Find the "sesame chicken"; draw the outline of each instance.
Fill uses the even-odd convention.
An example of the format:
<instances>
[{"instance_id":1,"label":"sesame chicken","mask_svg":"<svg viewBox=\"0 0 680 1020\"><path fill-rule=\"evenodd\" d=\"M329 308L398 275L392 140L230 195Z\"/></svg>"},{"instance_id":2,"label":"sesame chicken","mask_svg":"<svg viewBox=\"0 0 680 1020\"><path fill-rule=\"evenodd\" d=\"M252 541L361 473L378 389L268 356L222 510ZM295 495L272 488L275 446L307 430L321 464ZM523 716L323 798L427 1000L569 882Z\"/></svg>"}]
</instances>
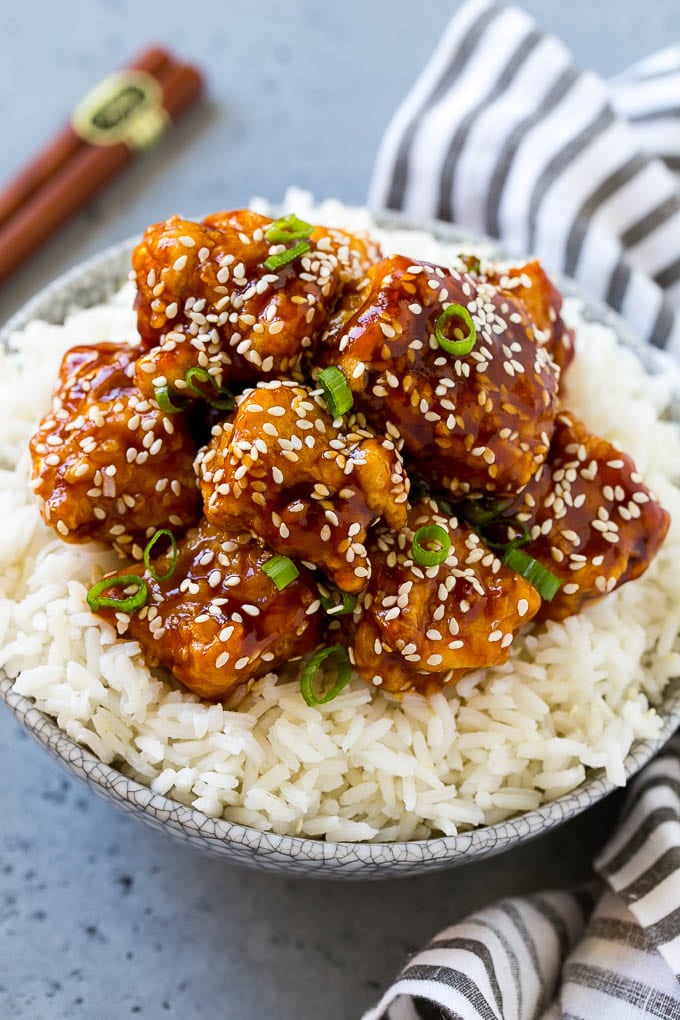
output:
<instances>
[{"instance_id":1,"label":"sesame chicken","mask_svg":"<svg viewBox=\"0 0 680 1020\"><path fill-rule=\"evenodd\" d=\"M355 423L334 421L319 393L289 381L263 383L243 393L233 419L214 428L211 443L198 454L197 466L207 519L224 528L238 522L277 551L320 567L340 590L354 594L365 587L370 573L365 544L368 527L380 518L397 531L405 523L408 483L396 444L388 437L381 437Z\"/></svg>"},{"instance_id":2,"label":"sesame chicken","mask_svg":"<svg viewBox=\"0 0 680 1020\"><path fill-rule=\"evenodd\" d=\"M560 620L578 612L587 604L642 574L658 551L668 530L671 517L654 499L637 472L632 459L605 440L589 433L573 414L565 411L558 415L548 460L507 513L529 526L531 539L525 550L563 581L562 586L552 601L543 603L538 618Z\"/></svg>"},{"instance_id":3,"label":"sesame chicken","mask_svg":"<svg viewBox=\"0 0 680 1020\"><path fill-rule=\"evenodd\" d=\"M137 384L151 398L158 387L168 386L182 397L197 398L185 378L189 368L201 368L210 375L216 388L283 376L301 380L302 355L310 354L342 289L351 290L380 254L374 242L334 228L309 227L307 251L278 268L267 268L266 261L286 253L286 244L270 242L266 236L275 221L248 210L212 214L199 224L176 216L149 227L133 254L133 268L136 281L138 328L146 350L137 364Z\"/></svg>"},{"instance_id":4,"label":"sesame chicken","mask_svg":"<svg viewBox=\"0 0 680 1020\"><path fill-rule=\"evenodd\" d=\"M432 500L422 500L410 508L407 525L398 532L380 528L372 537L368 547L372 566L370 583L354 614L354 633L351 653L358 673L368 682L394 693L415 689L427 692L442 687L473 669L505 663L515 632L528 624L541 605L540 595L529 583L502 564L496 553L486 548L477 535L454 517L446 517ZM445 560L434 567L419 566L412 554L413 536L420 528L438 524L447 531L452 542Z\"/></svg>"},{"instance_id":5,"label":"sesame chicken","mask_svg":"<svg viewBox=\"0 0 680 1020\"><path fill-rule=\"evenodd\" d=\"M459 497L476 490L515 494L531 479L547 454L555 416L559 371L544 347L537 343L525 306L471 275L394 255L373 266L368 275L370 283L363 302L345 322L340 322L324 336L317 358L322 365L338 364L355 394L355 402L371 425L403 438L407 468L434 488ZM467 356L453 356L441 347L435 335L436 324L446 307L462 304L471 316L477 335L475 346ZM463 322L453 320L453 331L462 333Z\"/></svg>"},{"instance_id":6,"label":"sesame chicken","mask_svg":"<svg viewBox=\"0 0 680 1020\"><path fill-rule=\"evenodd\" d=\"M134 368L139 349L127 344L102 343L71 348L64 356L51 410L42 420L30 443L33 468L33 485L42 517L65 541L80 542L97 539L111 544L126 555L139 559L149 534L162 527L183 530L196 522L200 514L200 497L193 468L194 447L185 422L178 416L168 416L141 394L134 382Z\"/></svg>"},{"instance_id":7,"label":"sesame chicken","mask_svg":"<svg viewBox=\"0 0 680 1020\"><path fill-rule=\"evenodd\" d=\"M148 602L136 613L124 614L107 607L97 611L143 647L149 665L161 665L172 671L190 690L205 698L221 698L238 686L314 649L321 638L321 613L316 585L308 570L300 566L298 576L280 592L261 567L272 557L272 551L246 534L228 533L204 520L179 541L176 567L169 580L159 580L141 564L112 576L140 575L148 587ZM151 563L157 577L163 578L172 560L169 551Z\"/></svg>"},{"instance_id":8,"label":"sesame chicken","mask_svg":"<svg viewBox=\"0 0 680 1020\"><path fill-rule=\"evenodd\" d=\"M523 304L531 321L537 341L546 348L554 361L561 369L561 381L574 356L574 331L566 326L561 314L563 303L562 296L537 260L518 266L508 266L495 260L475 260L476 270L480 279L507 294L514 300Z\"/></svg>"},{"instance_id":9,"label":"sesame chicken","mask_svg":"<svg viewBox=\"0 0 680 1020\"><path fill-rule=\"evenodd\" d=\"M327 631L325 644L304 669L344 657L340 690L354 669L367 683L396 695L445 689L469 671L506 663L515 636L534 621L563 619L643 573L665 539L670 517L653 499L628 456L588 431L563 405L559 384L574 354L573 335L561 317L562 299L537 261L515 266L461 255L449 268L395 254L385 259L371 238L243 210L213 214L199 223L173 217L148 229L133 255L139 342L75 347L64 357L52 406L31 441L33 487L42 517L66 541L98 540L116 548L129 565L87 593L89 606L141 645L150 666L164 666L200 697L217 698L316 649ZM338 696L333 686L317 701L309 674L300 693L310 706Z\"/></svg>"}]
</instances>

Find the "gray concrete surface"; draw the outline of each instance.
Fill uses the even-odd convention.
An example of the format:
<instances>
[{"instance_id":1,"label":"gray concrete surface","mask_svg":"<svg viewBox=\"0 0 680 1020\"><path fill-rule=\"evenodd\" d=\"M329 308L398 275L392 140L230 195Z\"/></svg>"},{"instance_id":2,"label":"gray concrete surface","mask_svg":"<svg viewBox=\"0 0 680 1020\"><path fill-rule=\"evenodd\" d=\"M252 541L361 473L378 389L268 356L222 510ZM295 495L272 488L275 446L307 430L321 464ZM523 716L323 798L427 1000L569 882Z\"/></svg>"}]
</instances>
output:
<instances>
[{"instance_id":1,"label":"gray concrete surface","mask_svg":"<svg viewBox=\"0 0 680 1020\"><path fill-rule=\"evenodd\" d=\"M615 806L609 803L550 836L500 858L420 880L346 886L263 876L199 857L120 815L64 774L0 708L0 1020L33 1020L201 1017L353 1020L373 1001L408 952L439 929L494 897L586 877L592 852L607 833ZM425 7L400 0L346 0L339 4L269 0L246 4L201 0L68 0L0 3L0 185L42 144L92 83L153 41L164 42L208 71L209 100L66 228L0 291L0 321L54 276L91 253L174 211L194 212L244 203L253 192L276 198L293 182L355 203L363 200L379 138L390 114L431 51L456 3L432 0ZM579 63L611 75L643 55L680 38L680 8L676 0L533 0L524 4L573 48Z\"/></svg>"}]
</instances>

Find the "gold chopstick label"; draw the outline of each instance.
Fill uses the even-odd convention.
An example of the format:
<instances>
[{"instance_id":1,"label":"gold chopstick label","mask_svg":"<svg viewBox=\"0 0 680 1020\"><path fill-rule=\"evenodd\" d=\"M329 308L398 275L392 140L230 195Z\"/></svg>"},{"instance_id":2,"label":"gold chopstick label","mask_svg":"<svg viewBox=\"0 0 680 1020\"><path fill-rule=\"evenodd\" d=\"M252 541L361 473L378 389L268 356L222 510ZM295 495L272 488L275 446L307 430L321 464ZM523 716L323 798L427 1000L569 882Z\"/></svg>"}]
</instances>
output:
<instances>
[{"instance_id":1,"label":"gold chopstick label","mask_svg":"<svg viewBox=\"0 0 680 1020\"><path fill-rule=\"evenodd\" d=\"M124 143L135 149L149 148L156 143L169 122L169 117L162 104L162 90L157 80L146 72L135 70L123 70L112 75L97 85L78 105L72 114L71 127L88 144L98 146L108 146Z\"/></svg>"}]
</instances>

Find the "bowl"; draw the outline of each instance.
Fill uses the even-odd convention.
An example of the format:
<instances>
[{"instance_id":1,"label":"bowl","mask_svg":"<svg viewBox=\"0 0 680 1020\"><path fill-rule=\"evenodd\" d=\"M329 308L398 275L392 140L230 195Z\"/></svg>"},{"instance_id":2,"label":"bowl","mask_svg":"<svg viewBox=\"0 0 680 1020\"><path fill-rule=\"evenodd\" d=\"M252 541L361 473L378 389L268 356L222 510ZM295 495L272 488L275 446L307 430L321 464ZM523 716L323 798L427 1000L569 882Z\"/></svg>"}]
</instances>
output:
<instances>
[{"instance_id":1,"label":"bowl","mask_svg":"<svg viewBox=\"0 0 680 1020\"><path fill-rule=\"evenodd\" d=\"M345 879L392 878L435 871L500 853L548 831L585 811L615 789L602 770L593 770L581 787L555 800L503 822L452 836L393 843L341 843L278 835L212 817L160 795L105 764L62 732L53 720L12 689L12 680L0 671L0 698L28 731L54 757L59 764L98 795L148 825L200 851L258 869L285 872L312 877ZM135 239L117 244L58 278L15 314L0 333L0 343L7 344L9 335L36 317L60 324L73 306L87 307L108 298L126 279ZM680 723L680 677L670 682L657 709L663 725L658 739L636 742L625 760L625 777L630 778L658 751ZM585 296L572 281L561 280L563 293L581 298L586 319L613 327L622 342L636 347L648 372L655 374L665 371L669 360L660 352L639 346L617 314ZM380 226L426 229L445 242L454 243L478 240L444 223L415 224L397 215L379 219Z\"/></svg>"}]
</instances>

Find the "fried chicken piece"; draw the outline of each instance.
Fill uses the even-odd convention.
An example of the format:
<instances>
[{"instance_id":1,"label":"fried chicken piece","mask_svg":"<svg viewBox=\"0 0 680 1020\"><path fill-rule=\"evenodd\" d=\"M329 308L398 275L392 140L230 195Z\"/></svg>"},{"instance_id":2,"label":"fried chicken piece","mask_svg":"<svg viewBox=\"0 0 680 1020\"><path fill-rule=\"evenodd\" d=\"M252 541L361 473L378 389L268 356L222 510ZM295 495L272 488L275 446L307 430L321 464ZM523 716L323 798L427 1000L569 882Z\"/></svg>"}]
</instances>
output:
<instances>
[{"instance_id":1,"label":"fried chicken piece","mask_svg":"<svg viewBox=\"0 0 680 1020\"><path fill-rule=\"evenodd\" d=\"M561 380L574 355L574 331L565 324L561 314L563 303L562 296L545 272L540 262L535 260L519 266L510 266L493 260L464 258L463 261L481 279L509 295L513 300L521 302L525 307L534 330L537 341L546 348L561 370Z\"/></svg>"},{"instance_id":2,"label":"fried chicken piece","mask_svg":"<svg viewBox=\"0 0 680 1020\"><path fill-rule=\"evenodd\" d=\"M138 328L147 350L137 365L137 383L146 395L153 396L155 387L168 385L185 397L197 396L186 386L185 373L196 366L208 371L218 387L234 382L253 382L282 375L299 378L302 354L312 349L343 287L350 288L364 276L369 266L379 257L379 248L367 237L357 237L339 229L315 227L308 240L311 250L278 269L270 270L264 264L269 257L294 246L270 243L265 236L274 221L249 210L215 213L199 223L175 217L149 227L131 257L138 290L137 304Z\"/></svg>"},{"instance_id":3,"label":"fried chicken piece","mask_svg":"<svg viewBox=\"0 0 680 1020\"><path fill-rule=\"evenodd\" d=\"M220 527L245 527L277 551L322 568L342 591L356 593L366 586L370 568L364 544L369 526L382 516L391 528L399 529L405 523L408 483L395 442L347 422L345 431L334 423L322 399L308 388L286 381L261 384L241 395L233 420L214 428L212 442L199 453L196 464L207 518Z\"/></svg>"},{"instance_id":4,"label":"fried chicken piece","mask_svg":"<svg viewBox=\"0 0 680 1020\"><path fill-rule=\"evenodd\" d=\"M250 535L225 533L204 519L179 542L176 567L169 580L159 581L140 564L111 576L142 575L148 588L148 602L141 610L121 616L119 611L104 607L97 612L141 645L149 666L164 665L191 690L205 698L222 698L236 687L314 649L322 636L322 616L314 577L300 565L299 576L280 591L261 568L274 554ZM156 575L162 578L173 564L170 550L151 564ZM115 598L125 598L125 591L111 590Z\"/></svg>"},{"instance_id":5,"label":"fried chicken piece","mask_svg":"<svg viewBox=\"0 0 680 1020\"><path fill-rule=\"evenodd\" d=\"M439 511L434 500L422 500L410 509L407 526L397 534L384 528L376 532L369 544L372 572L369 585L354 614L354 633L350 656L363 679L394 693L415 689L427 692L441 688L470 670L506 662L514 634L530 621L540 607L540 596L529 583L503 565L496 554L484 546L476 533ZM445 528L452 542L446 560L435 567L423 567L414 562L411 551L414 532L432 524Z\"/></svg>"},{"instance_id":6,"label":"fried chicken piece","mask_svg":"<svg viewBox=\"0 0 680 1020\"><path fill-rule=\"evenodd\" d=\"M33 468L33 485L42 517L65 541L80 542L96 539L112 544L127 555L140 558L147 536L159 528L186 529L199 519L201 502L193 467L195 448L183 416L168 416L140 393L133 380L138 349L127 344L104 343L74 347L63 358L51 411L44 417L30 443Z\"/></svg>"},{"instance_id":7,"label":"fried chicken piece","mask_svg":"<svg viewBox=\"0 0 680 1020\"><path fill-rule=\"evenodd\" d=\"M403 438L409 469L434 487L460 497L473 490L515 494L530 480L546 457L554 422L559 371L545 349L537 343L524 305L471 275L398 256L382 260L369 271L370 286L362 305L347 321L325 334L317 356L323 365L336 364L342 369L369 424ZM477 343L469 355L460 358L446 353L435 338L435 326L444 309L454 303L468 308L476 327ZM452 320L443 325L447 337L456 336L451 330L466 329L462 319Z\"/></svg>"},{"instance_id":8,"label":"fried chicken piece","mask_svg":"<svg viewBox=\"0 0 680 1020\"><path fill-rule=\"evenodd\" d=\"M506 512L530 526L531 541L524 550L563 580L563 584L552 601L543 603L539 618L560 620L578 612L587 604L642 574L658 551L666 535L670 521L669 515L654 499L640 477L631 458L603 439L591 434L573 414L565 411L558 415L548 460L514 506Z\"/></svg>"}]
</instances>

